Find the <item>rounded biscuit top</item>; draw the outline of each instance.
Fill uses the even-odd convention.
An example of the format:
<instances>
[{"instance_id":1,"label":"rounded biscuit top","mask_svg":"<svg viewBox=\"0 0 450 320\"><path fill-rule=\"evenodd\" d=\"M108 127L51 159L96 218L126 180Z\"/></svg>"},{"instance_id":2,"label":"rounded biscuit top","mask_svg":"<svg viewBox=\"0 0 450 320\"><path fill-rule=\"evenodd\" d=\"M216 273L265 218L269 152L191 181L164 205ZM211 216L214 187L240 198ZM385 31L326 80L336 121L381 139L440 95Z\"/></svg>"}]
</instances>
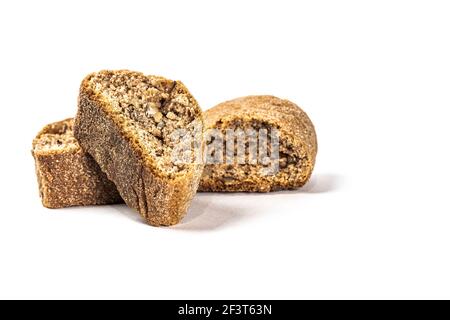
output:
<instances>
[{"instance_id":1,"label":"rounded biscuit top","mask_svg":"<svg viewBox=\"0 0 450 320\"><path fill-rule=\"evenodd\" d=\"M80 147L73 135L73 130L74 120L71 118L47 125L39 132L33 141L32 148L33 155L48 155L76 151L80 150Z\"/></svg>"},{"instance_id":2,"label":"rounded biscuit top","mask_svg":"<svg viewBox=\"0 0 450 320\"><path fill-rule=\"evenodd\" d=\"M317 153L317 140L315 128L308 115L297 105L291 101L268 95L261 95L257 96L250 96L242 97L221 103L205 112L205 123L206 129L216 128L218 123L228 124L235 120L246 121L255 120L265 122L271 125L276 126L283 125L279 128L286 133L291 134L299 138L310 147L313 154Z\"/></svg>"}]
</instances>

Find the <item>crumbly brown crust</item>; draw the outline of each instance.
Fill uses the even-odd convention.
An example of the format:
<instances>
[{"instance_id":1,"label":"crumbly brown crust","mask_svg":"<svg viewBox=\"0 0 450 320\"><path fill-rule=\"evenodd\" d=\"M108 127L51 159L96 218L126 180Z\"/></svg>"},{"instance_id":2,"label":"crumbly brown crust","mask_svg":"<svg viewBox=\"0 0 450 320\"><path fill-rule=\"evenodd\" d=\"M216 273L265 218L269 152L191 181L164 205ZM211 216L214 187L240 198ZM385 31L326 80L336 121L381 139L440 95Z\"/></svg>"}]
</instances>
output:
<instances>
[{"instance_id":1,"label":"crumbly brown crust","mask_svg":"<svg viewBox=\"0 0 450 320\"><path fill-rule=\"evenodd\" d=\"M176 165L168 161L172 147L169 137L172 131L178 128L187 128L194 120L203 123L201 111L196 101L182 83L154 76L146 76L141 73L124 70L118 71L103 71L88 75L81 84L75 128L75 136L83 148L93 157L110 180L114 182L127 205L135 209L153 226L165 226L177 224L184 216L197 189L203 167L203 163L195 163ZM202 131L194 137L202 144Z\"/></svg>"},{"instance_id":2,"label":"crumbly brown crust","mask_svg":"<svg viewBox=\"0 0 450 320\"><path fill-rule=\"evenodd\" d=\"M206 164L200 184L199 191L222 192L265 192L298 188L304 185L310 177L314 167L317 150L317 141L314 127L307 114L294 103L271 96L249 96L222 103L204 113L205 123L205 130L218 129L224 131L229 128L234 129L238 128L247 129L276 128L280 134L280 159L278 164L281 171L274 175L260 175L261 164Z\"/></svg>"},{"instance_id":3,"label":"crumbly brown crust","mask_svg":"<svg viewBox=\"0 0 450 320\"><path fill-rule=\"evenodd\" d=\"M40 193L43 205L48 208L60 208L74 206L80 206L110 204L123 202L113 183L107 179L106 175L101 170L91 156L83 152L81 148L73 136L73 119L67 119L46 126L41 130L33 141L33 145L32 154L34 158Z\"/></svg>"}]
</instances>

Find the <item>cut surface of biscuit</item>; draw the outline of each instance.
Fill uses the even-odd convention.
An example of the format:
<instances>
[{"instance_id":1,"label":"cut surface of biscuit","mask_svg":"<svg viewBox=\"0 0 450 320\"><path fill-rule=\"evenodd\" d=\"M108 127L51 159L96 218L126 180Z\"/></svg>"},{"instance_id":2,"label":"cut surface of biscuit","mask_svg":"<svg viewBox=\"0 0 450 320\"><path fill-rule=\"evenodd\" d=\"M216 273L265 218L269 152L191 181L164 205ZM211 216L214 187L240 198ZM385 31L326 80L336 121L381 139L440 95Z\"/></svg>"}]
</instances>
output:
<instances>
[{"instance_id":1,"label":"cut surface of biscuit","mask_svg":"<svg viewBox=\"0 0 450 320\"><path fill-rule=\"evenodd\" d=\"M207 151L206 165L200 184L199 191L234 192L265 192L298 188L304 185L310 177L314 167L317 150L317 141L314 126L305 112L292 102L271 96L249 96L222 103L204 113L205 118ZM239 140L243 148L238 150Z\"/></svg>"}]
</instances>

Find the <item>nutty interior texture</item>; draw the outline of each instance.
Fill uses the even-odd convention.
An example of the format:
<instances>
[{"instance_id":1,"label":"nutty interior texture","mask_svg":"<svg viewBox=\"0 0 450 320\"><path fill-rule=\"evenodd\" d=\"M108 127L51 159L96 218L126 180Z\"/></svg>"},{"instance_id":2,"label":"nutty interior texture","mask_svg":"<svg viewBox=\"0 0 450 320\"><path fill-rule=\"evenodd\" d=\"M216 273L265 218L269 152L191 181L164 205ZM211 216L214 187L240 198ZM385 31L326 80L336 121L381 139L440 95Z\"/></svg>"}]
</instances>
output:
<instances>
[{"instance_id":1,"label":"nutty interior texture","mask_svg":"<svg viewBox=\"0 0 450 320\"><path fill-rule=\"evenodd\" d=\"M255 143L255 138L247 134L243 136L245 147L244 163L237 163L238 156L237 137L234 141L234 148L233 152L235 163L225 163L227 153L225 140L221 142L224 162L218 163L206 163L202 179L203 190L208 191L208 185L214 185L215 190L220 189L238 191L249 191L247 190L266 192L299 187L294 181L302 180L306 181L310 172L308 168L311 162L304 147L294 145L294 138L277 125L258 120L244 121L237 119L224 125L219 121L215 126L225 138L228 129L235 132L267 132L265 154L258 153L257 163L254 162L254 157L250 155L250 150ZM207 132L206 143L207 155L215 156L214 151L217 138ZM260 181L256 186L253 182L256 176ZM258 140L256 148L259 149L262 140ZM274 138L276 134L278 138Z\"/></svg>"},{"instance_id":2,"label":"nutty interior texture","mask_svg":"<svg viewBox=\"0 0 450 320\"><path fill-rule=\"evenodd\" d=\"M69 120L53 124L46 127L34 141L33 146L33 151L37 153L41 152L56 151L56 152L61 151L79 148L79 144L74 137L73 132L73 127L74 123L73 119L69 119Z\"/></svg>"},{"instance_id":3,"label":"nutty interior texture","mask_svg":"<svg viewBox=\"0 0 450 320\"><path fill-rule=\"evenodd\" d=\"M174 133L178 130L187 136L194 136L195 120L199 115L200 111L195 107L196 103L190 95L175 81L168 80L164 78L155 76L146 76L137 72L118 73L105 71L93 75L89 81L92 87L104 97L111 105L114 113L119 117L128 130L132 130L139 138L138 142L145 153L153 157L160 168L170 174L183 173L191 163L173 162L174 148L178 145Z\"/></svg>"}]
</instances>

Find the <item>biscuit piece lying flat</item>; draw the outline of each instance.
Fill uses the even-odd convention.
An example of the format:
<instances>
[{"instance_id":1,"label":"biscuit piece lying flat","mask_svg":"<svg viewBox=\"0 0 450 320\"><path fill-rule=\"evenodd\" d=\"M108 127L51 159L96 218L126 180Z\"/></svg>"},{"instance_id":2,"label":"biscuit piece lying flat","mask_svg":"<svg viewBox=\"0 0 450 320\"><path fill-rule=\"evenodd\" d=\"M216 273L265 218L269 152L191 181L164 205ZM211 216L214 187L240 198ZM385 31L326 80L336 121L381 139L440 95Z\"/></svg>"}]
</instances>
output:
<instances>
[{"instance_id":1,"label":"biscuit piece lying flat","mask_svg":"<svg viewBox=\"0 0 450 320\"><path fill-rule=\"evenodd\" d=\"M92 155L101 168L115 184L120 194L128 206L137 210L149 224L156 226L176 225L183 218L196 191L203 168L203 164L193 158L196 149L201 148L203 139L202 132L203 123L202 114L197 102L182 83L155 76L146 76L141 73L124 70L118 71L103 71L88 75L81 84L75 128L75 136L85 151ZM192 138L192 153L181 160L175 155L179 146L176 136Z\"/></svg>"},{"instance_id":2,"label":"biscuit piece lying flat","mask_svg":"<svg viewBox=\"0 0 450 320\"><path fill-rule=\"evenodd\" d=\"M314 167L317 150L317 141L314 127L307 114L294 103L271 96L248 96L220 104L204 113L206 131L207 155L205 168L201 181L199 190L204 191L231 192L265 192L298 188L304 185L310 177Z\"/></svg>"},{"instance_id":3,"label":"biscuit piece lying flat","mask_svg":"<svg viewBox=\"0 0 450 320\"><path fill-rule=\"evenodd\" d=\"M35 159L35 164L41 198L44 206L50 208L60 208L74 206L79 206L109 204L122 202L121 198L114 185L100 169L96 162L87 154L82 151L78 143L73 136L73 118L48 125L41 130L36 137L33 142L32 154Z\"/></svg>"}]
</instances>

